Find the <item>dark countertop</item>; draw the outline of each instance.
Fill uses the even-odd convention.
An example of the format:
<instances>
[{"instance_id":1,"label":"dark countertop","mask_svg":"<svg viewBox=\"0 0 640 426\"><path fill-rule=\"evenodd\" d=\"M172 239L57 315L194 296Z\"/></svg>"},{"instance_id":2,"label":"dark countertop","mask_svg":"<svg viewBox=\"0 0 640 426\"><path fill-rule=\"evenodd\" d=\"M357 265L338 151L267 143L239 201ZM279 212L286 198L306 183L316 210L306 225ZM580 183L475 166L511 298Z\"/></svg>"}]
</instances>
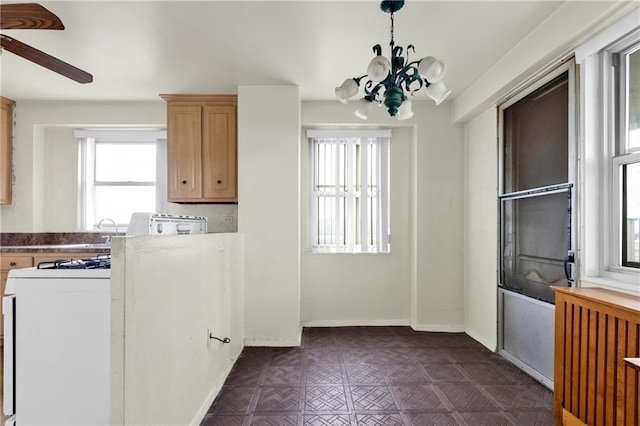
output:
<instances>
[{"instance_id":1,"label":"dark countertop","mask_svg":"<svg viewBox=\"0 0 640 426\"><path fill-rule=\"evenodd\" d=\"M0 254L31 254L57 252L64 253L110 253L110 245L105 243L104 236L112 237L116 234L105 232L73 232L69 233L0 233Z\"/></svg>"},{"instance_id":2,"label":"dark countertop","mask_svg":"<svg viewBox=\"0 0 640 426\"><path fill-rule=\"evenodd\" d=\"M110 253L111 250L109 245L105 244L69 244L67 245L46 245L6 246L0 247L0 254L28 254L49 253L53 252L62 253Z\"/></svg>"}]
</instances>

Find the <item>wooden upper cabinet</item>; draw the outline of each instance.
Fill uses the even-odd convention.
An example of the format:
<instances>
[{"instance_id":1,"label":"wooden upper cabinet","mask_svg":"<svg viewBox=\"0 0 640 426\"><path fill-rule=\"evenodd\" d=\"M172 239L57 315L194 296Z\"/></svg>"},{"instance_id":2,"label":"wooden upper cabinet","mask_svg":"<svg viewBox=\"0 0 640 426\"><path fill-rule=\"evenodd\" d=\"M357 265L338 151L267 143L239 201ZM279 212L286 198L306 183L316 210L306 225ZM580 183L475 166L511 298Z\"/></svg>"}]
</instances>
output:
<instances>
[{"instance_id":1,"label":"wooden upper cabinet","mask_svg":"<svg viewBox=\"0 0 640 426\"><path fill-rule=\"evenodd\" d=\"M0 97L0 187L0 204L12 204L12 180L13 172L12 165L13 143L12 139L13 133L13 109L15 102L7 98Z\"/></svg>"},{"instance_id":2,"label":"wooden upper cabinet","mask_svg":"<svg viewBox=\"0 0 640 426\"><path fill-rule=\"evenodd\" d=\"M203 136L202 145L203 167L203 195L205 199L237 200L237 179L236 108L232 106L205 106L203 112Z\"/></svg>"},{"instance_id":3,"label":"wooden upper cabinet","mask_svg":"<svg viewBox=\"0 0 640 426\"><path fill-rule=\"evenodd\" d=\"M167 103L167 127L168 191L168 201L182 203L200 203L233 202L237 201L237 97L233 95L160 95Z\"/></svg>"}]
</instances>

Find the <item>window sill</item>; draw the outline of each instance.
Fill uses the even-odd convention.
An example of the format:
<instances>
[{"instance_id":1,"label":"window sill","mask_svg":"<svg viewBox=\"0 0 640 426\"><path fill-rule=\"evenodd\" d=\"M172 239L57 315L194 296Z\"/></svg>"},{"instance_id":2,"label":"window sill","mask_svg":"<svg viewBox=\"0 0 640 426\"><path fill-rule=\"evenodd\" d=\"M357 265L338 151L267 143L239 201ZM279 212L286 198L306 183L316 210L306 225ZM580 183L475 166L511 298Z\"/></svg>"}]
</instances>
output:
<instances>
[{"instance_id":1,"label":"window sill","mask_svg":"<svg viewBox=\"0 0 640 426\"><path fill-rule=\"evenodd\" d=\"M630 294L640 295L640 276L633 276L613 277L600 275L602 276L587 276L580 279L580 287L589 287L600 286L608 288L612 290L619 291Z\"/></svg>"}]
</instances>

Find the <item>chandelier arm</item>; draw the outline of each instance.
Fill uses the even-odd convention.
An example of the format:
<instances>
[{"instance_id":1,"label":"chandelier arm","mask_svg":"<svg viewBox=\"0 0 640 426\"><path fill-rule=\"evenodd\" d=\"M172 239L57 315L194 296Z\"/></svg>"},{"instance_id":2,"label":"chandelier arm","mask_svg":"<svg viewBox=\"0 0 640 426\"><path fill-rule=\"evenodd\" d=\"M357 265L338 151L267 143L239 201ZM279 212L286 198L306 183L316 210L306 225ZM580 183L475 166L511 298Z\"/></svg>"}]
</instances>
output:
<instances>
[{"instance_id":1,"label":"chandelier arm","mask_svg":"<svg viewBox=\"0 0 640 426\"><path fill-rule=\"evenodd\" d=\"M428 88L432 83L427 80L425 76L421 76L418 68L423 59L429 59L423 66L428 69L435 59L431 57L415 60L411 60L410 56L416 52L415 46L411 44L407 45L406 50L401 46L396 46L394 38L394 14L404 6L404 0L383 0L380 7L383 12L390 14L390 52L389 59L374 58L370 65L376 81L369 79L363 85L364 95L363 99L369 102L375 102L386 107L390 116L397 116L402 120L412 117L411 105L405 101L416 92L424 88ZM370 76L366 74L360 77L353 77L352 81L346 80L343 86L336 88L336 96L343 102L347 99L346 93L350 94L354 92L353 82L359 87L362 80ZM372 48L374 55L382 57L382 48L380 44L376 44ZM388 73L384 80L379 80L382 76L380 70L385 70L389 67ZM359 113L358 117L366 119L366 114ZM450 91L442 96L446 98ZM440 98L436 103L442 102Z\"/></svg>"},{"instance_id":2,"label":"chandelier arm","mask_svg":"<svg viewBox=\"0 0 640 426\"><path fill-rule=\"evenodd\" d=\"M416 66L409 64L404 66L397 75L395 80L397 85L399 85L403 82L409 79L414 80L421 78L419 74Z\"/></svg>"},{"instance_id":3,"label":"chandelier arm","mask_svg":"<svg viewBox=\"0 0 640 426\"><path fill-rule=\"evenodd\" d=\"M374 85L373 81L369 80L364 86L364 90L365 94L366 95L372 100L377 100L378 95L380 90L382 87L386 87L384 83L385 82L380 82Z\"/></svg>"}]
</instances>

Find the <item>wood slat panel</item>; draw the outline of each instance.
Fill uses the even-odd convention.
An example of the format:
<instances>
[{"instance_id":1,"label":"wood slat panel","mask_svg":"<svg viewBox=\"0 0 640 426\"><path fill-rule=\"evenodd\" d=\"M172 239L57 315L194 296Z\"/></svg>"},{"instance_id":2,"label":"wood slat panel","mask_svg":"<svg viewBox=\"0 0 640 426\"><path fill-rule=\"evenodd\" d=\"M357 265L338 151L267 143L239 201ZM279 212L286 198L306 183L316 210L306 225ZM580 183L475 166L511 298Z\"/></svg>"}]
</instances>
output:
<instances>
[{"instance_id":1,"label":"wood slat panel","mask_svg":"<svg viewBox=\"0 0 640 426\"><path fill-rule=\"evenodd\" d=\"M589 324L589 312L592 310L585 308L581 308L580 325L580 362L578 374L580 378L579 385L579 406L578 408L579 418L586 422L587 422L587 392L589 379L588 376L588 362L589 354L588 350Z\"/></svg>"},{"instance_id":2,"label":"wood slat panel","mask_svg":"<svg viewBox=\"0 0 640 426\"><path fill-rule=\"evenodd\" d=\"M554 391L554 418L557 425L566 424L613 425L636 426L640 425L640 372L626 363L623 358L640 356L640 297L599 289L564 289L556 292L555 356Z\"/></svg>"},{"instance_id":3,"label":"wood slat panel","mask_svg":"<svg viewBox=\"0 0 640 426\"><path fill-rule=\"evenodd\" d=\"M607 382L605 392L605 424L613 426L615 423L616 417L615 413L616 405L616 397L615 392L616 380L616 368L615 361L617 345L616 318L607 315L606 363L605 372L606 370Z\"/></svg>"},{"instance_id":4,"label":"wood slat panel","mask_svg":"<svg viewBox=\"0 0 640 426\"><path fill-rule=\"evenodd\" d=\"M566 357L566 351L564 345L565 341L564 337L566 334L566 326L568 321L567 316L567 302L556 300L555 313L555 318L554 357L555 361L554 376L554 424L562 424L563 402L564 401L565 377L562 369L557 368L557 364L566 365L565 355Z\"/></svg>"},{"instance_id":5,"label":"wood slat panel","mask_svg":"<svg viewBox=\"0 0 640 426\"><path fill-rule=\"evenodd\" d=\"M571 365L571 397L570 399L571 403L568 408L570 412L576 415L579 415L579 406L580 366L580 339L581 325L580 321L581 307L578 305L573 305L573 325L571 331L572 352Z\"/></svg>"},{"instance_id":6,"label":"wood slat panel","mask_svg":"<svg viewBox=\"0 0 640 426\"><path fill-rule=\"evenodd\" d=\"M617 336L616 341L616 358L615 362L616 374L617 379L615 396L616 404L616 424L621 425L625 425L625 402L626 396L624 392L621 392L619 388L626 389L626 376L625 372L626 366L623 359L625 357L627 346L627 322L620 319L616 319Z\"/></svg>"},{"instance_id":7,"label":"wood slat panel","mask_svg":"<svg viewBox=\"0 0 640 426\"><path fill-rule=\"evenodd\" d=\"M600 374L600 372L606 371L606 342L607 316L606 314L598 313L598 335L597 339L598 343L597 355L597 372L596 387L597 391L596 398L596 419L594 424L604 424L605 414L605 399L607 382L607 378L606 374Z\"/></svg>"},{"instance_id":8,"label":"wood slat panel","mask_svg":"<svg viewBox=\"0 0 640 426\"><path fill-rule=\"evenodd\" d=\"M638 393L638 372L631 367L625 366L627 387L625 400L626 402L626 413L625 417L628 424L640 424L640 420L638 416L638 408L640 397ZM626 356L638 357L639 338L638 331L639 326L636 324L629 324L627 331L628 331L627 342L627 349Z\"/></svg>"},{"instance_id":9,"label":"wood slat panel","mask_svg":"<svg viewBox=\"0 0 640 426\"><path fill-rule=\"evenodd\" d=\"M597 386L598 382L597 371L597 366L599 361L598 354L598 312L594 310L589 310L589 317L588 348L586 352L590 355L588 358L588 365L587 376L589 379L588 384L585 388L588 396L586 424L595 424L596 420L597 394Z\"/></svg>"}]
</instances>

